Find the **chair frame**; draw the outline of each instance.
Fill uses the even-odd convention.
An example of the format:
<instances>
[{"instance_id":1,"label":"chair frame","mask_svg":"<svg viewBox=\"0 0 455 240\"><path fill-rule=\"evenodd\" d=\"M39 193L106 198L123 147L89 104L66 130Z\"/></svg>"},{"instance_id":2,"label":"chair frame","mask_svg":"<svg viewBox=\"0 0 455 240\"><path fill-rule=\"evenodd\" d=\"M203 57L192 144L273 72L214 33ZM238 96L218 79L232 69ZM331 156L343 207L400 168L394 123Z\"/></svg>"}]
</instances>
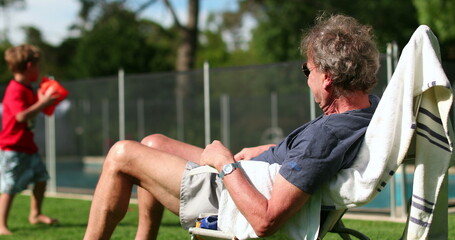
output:
<instances>
[{"instance_id":1,"label":"chair frame","mask_svg":"<svg viewBox=\"0 0 455 240\"><path fill-rule=\"evenodd\" d=\"M351 235L361 240L371 240L367 236L356 230L345 227L341 219L347 209L342 209L344 210L321 211L321 221L319 234L317 239L322 240L326 235L329 232L338 234L343 240L351 240ZM227 239L236 240L237 238L231 233L223 232L218 230L214 230L195 227L188 229L191 236L191 240L204 240L223 239Z\"/></svg>"},{"instance_id":2,"label":"chair frame","mask_svg":"<svg viewBox=\"0 0 455 240\"><path fill-rule=\"evenodd\" d=\"M324 238L328 232L336 233L344 240L351 240L351 235L361 240L369 240L370 238L358 231L353 229L347 228L343 223L341 218L345 213L348 209L343 209L341 210L334 210L330 211L322 210L321 213L321 221L319 234L317 239L320 240Z\"/></svg>"}]
</instances>

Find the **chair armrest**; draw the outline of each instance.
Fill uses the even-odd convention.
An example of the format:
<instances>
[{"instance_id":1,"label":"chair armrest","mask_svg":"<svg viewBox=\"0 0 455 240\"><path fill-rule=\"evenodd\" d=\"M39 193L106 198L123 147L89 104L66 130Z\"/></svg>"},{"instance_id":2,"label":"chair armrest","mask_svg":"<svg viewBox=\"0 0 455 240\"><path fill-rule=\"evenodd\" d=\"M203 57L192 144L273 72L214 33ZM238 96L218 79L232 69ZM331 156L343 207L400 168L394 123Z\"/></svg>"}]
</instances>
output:
<instances>
[{"instance_id":1,"label":"chair armrest","mask_svg":"<svg viewBox=\"0 0 455 240\"><path fill-rule=\"evenodd\" d=\"M189 228L189 232L192 236L196 236L196 237L196 239L199 239L197 236L205 236L201 239L205 240L216 239L229 239L233 240L238 239L231 233L223 232L218 230L214 230L201 228L191 227L193 228Z\"/></svg>"}]
</instances>

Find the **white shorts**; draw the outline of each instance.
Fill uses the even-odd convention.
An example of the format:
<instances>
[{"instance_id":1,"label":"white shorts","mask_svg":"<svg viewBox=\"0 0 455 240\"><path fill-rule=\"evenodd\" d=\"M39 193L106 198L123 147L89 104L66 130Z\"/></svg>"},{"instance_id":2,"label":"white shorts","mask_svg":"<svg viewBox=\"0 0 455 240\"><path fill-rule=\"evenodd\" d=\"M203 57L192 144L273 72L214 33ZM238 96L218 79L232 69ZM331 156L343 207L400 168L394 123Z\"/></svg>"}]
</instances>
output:
<instances>
[{"instance_id":1,"label":"white shorts","mask_svg":"<svg viewBox=\"0 0 455 240\"><path fill-rule=\"evenodd\" d=\"M217 173L205 172L194 174L189 174L190 170L201 166L192 162L188 162L185 169L182 179L180 193L180 213L179 211L180 222L183 228L187 229L195 226L196 221L200 213L212 213L217 214L219 205L219 197L223 188L223 184Z\"/></svg>"}]
</instances>

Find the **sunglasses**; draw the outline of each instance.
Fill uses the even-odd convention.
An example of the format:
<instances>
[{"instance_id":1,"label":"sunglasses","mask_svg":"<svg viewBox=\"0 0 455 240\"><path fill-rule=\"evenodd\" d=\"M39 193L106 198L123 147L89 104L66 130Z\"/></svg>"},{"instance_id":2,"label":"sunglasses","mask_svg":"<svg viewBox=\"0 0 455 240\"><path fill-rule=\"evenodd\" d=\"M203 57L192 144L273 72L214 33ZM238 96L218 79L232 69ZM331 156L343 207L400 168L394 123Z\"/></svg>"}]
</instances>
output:
<instances>
[{"instance_id":1,"label":"sunglasses","mask_svg":"<svg viewBox=\"0 0 455 240\"><path fill-rule=\"evenodd\" d=\"M307 62L303 63L301 67L302 69L302 71L307 78L309 77L311 71L307 66Z\"/></svg>"}]
</instances>

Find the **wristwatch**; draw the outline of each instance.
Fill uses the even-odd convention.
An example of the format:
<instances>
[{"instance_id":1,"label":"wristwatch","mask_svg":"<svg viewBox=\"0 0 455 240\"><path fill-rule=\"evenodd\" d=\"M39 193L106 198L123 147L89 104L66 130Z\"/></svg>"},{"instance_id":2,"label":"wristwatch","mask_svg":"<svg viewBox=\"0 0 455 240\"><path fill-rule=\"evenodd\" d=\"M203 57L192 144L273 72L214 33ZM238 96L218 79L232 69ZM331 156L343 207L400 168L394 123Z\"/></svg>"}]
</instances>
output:
<instances>
[{"instance_id":1,"label":"wristwatch","mask_svg":"<svg viewBox=\"0 0 455 240\"><path fill-rule=\"evenodd\" d=\"M226 164L224 165L222 170L220 174L219 175L221 179L225 178L223 177L231 173L236 169L240 167L240 163L236 162L234 163Z\"/></svg>"}]
</instances>

